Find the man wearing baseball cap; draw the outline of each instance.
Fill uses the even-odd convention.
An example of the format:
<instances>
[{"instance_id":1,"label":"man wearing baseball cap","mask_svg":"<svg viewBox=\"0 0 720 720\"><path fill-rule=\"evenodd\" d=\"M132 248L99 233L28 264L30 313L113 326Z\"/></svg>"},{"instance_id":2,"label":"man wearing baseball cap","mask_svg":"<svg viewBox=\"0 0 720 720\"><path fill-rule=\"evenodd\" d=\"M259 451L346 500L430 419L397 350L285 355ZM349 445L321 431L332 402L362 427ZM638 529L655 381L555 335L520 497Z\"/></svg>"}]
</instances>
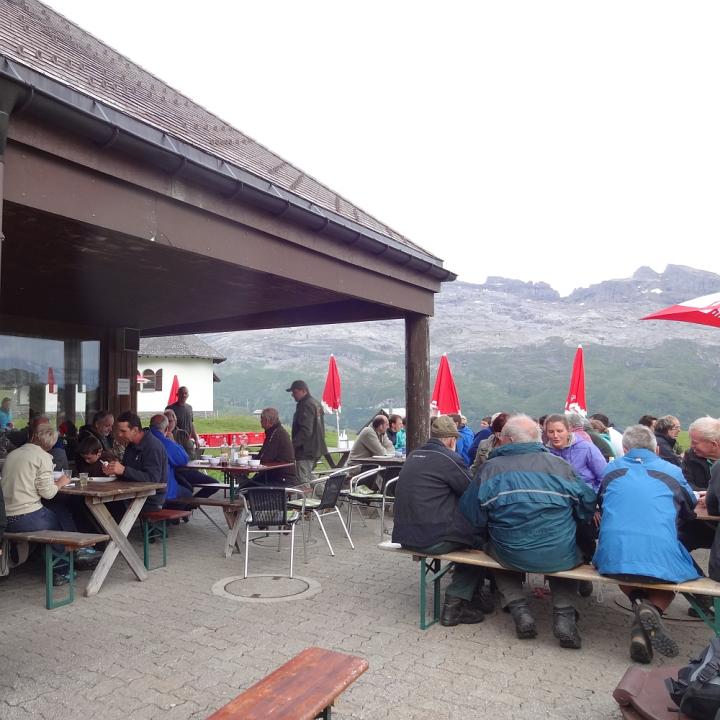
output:
<instances>
[{"instance_id":1,"label":"man wearing baseball cap","mask_svg":"<svg viewBox=\"0 0 720 720\"><path fill-rule=\"evenodd\" d=\"M469 547L482 547L482 539L459 509L459 501L471 481L469 471L462 458L454 451L459 434L455 422L448 416L441 415L431 420L431 437L425 445L409 454L399 476L395 494L393 540L406 548L429 554L441 554ZM484 575L482 568L459 563L455 568L452 581L447 589L440 620L442 625L449 626L482 622L484 618L483 608L491 612L493 604L491 600L480 596Z\"/></svg>"},{"instance_id":2,"label":"man wearing baseball cap","mask_svg":"<svg viewBox=\"0 0 720 720\"><path fill-rule=\"evenodd\" d=\"M321 404L311 396L307 383L302 380L295 380L286 391L291 393L297 404L292 423L292 442L295 454L297 474L299 483L307 483L313 479L312 471L318 459L322 457L327 451L325 440L324 411Z\"/></svg>"}]
</instances>

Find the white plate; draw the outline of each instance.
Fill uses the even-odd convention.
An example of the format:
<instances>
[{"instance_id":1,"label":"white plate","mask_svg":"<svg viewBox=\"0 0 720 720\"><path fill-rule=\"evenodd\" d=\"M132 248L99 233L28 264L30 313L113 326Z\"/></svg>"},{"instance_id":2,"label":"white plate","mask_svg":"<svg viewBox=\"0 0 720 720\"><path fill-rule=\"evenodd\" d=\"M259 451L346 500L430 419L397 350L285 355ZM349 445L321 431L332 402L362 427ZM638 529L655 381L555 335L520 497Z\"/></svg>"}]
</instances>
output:
<instances>
[{"instance_id":1,"label":"white plate","mask_svg":"<svg viewBox=\"0 0 720 720\"><path fill-rule=\"evenodd\" d=\"M115 475L111 475L109 476L93 476L88 478L90 482L98 483L102 483L114 481L117 479Z\"/></svg>"}]
</instances>

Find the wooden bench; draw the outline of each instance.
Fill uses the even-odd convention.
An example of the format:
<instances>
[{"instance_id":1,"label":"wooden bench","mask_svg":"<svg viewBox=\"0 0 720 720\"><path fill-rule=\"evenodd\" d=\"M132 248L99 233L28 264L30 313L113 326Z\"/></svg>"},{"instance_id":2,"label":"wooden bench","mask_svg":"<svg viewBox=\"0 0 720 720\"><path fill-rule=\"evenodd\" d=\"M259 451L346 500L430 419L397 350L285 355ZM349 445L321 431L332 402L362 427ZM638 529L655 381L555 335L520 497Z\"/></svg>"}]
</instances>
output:
<instances>
[{"instance_id":1,"label":"wooden bench","mask_svg":"<svg viewBox=\"0 0 720 720\"><path fill-rule=\"evenodd\" d=\"M228 498L207 498L189 497L170 501L166 501L166 505L175 505L182 507L199 509L205 516L226 538L224 553L225 557L229 558L237 546L239 552L238 535L241 523L237 521L244 508L242 500L232 500ZM205 511L204 507L221 507L228 527L227 532L217 524L213 518Z\"/></svg>"},{"instance_id":2,"label":"wooden bench","mask_svg":"<svg viewBox=\"0 0 720 720\"><path fill-rule=\"evenodd\" d=\"M467 564L498 570L507 570L492 557L480 550L462 550L440 555L423 555L416 551L405 549L394 543L386 541L377 545L380 549L410 556L416 561L420 562L420 629L426 629L439 620L441 608L441 580L454 563ZM584 564L570 570L543 574L549 576L616 585L620 584L643 588L669 591L682 594L696 611L701 619L720 637L720 583L704 578L679 584L665 583L648 583L638 582L630 583L599 574L593 565ZM709 617L695 601L694 595L706 595L714 598L714 617ZM426 615L427 598L426 591L426 584L429 579L433 584L433 619L428 623ZM447 565L443 569L441 561L446 561Z\"/></svg>"},{"instance_id":3,"label":"wooden bench","mask_svg":"<svg viewBox=\"0 0 720 720\"><path fill-rule=\"evenodd\" d=\"M315 718L331 718L331 709L338 696L363 673L368 669L368 662L362 658L317 647L309 647L211 715L206 720L311 720Z\"/></svg>"},{"instance_id":4,"label":"wooden bench","mask_svg":"<svg viewBox=\"0 0 720 720\"><path fill-rule=\"evenodd\" d=\"M98 543L111 540L109 535L46 530L24 532L4 532L4 539L9 541L41 544L45 546L45 573L46 595L46 609L53 609L73 602L75 593L74 560L73 552L78 549L92 547ZM53 571L60 563L68 565L69 580L67 597L60 600L54 599L53 584ZM56 552L52 545L63 545L64 552Z\"/></svg>"},{"instance_id":5,"label":"wooden bench","mask_svg":"<svg viewBox=\"0 0 720 720\"><path fill-rule=\"evenodd\" d=\"M143 557L144 565L147 570L156 569L159 567L166 567L167 563L167 522L190 517L191 512L187 510L175 509L159 509L140 513L140 517L143 531ZM158 539L160 539L162 544L162 564L151 568L150 565L150 552L149 545Z\"/></svg>"}]
</instances>

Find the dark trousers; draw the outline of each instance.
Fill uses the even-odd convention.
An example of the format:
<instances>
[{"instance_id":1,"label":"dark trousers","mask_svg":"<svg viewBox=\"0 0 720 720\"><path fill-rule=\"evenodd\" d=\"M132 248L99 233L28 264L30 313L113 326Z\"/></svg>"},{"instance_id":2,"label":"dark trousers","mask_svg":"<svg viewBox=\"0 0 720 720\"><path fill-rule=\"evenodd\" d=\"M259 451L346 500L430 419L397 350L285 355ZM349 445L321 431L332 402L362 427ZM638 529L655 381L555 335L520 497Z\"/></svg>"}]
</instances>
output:
<instances>
[{"instance_id":1,"label":"dark trousers","mask_svg":"<svg viewBox=\"0 0 720 720\"><path fill-rule=\"evenodd\" d=\"M472 600L477 588L481 587L485 578L485 570L477 566L462 564L455 564L451 581L446 590L446 597L458 597L468 601ZM422 554L437 555L468 548L467 544L445 541L421 548L402 546L412 550L417 551Z\"/></svg>"},{"instance_id":2,"label":"dark trousers","mask_svg":"<svg viewBox=\"0 0 720 720\"><path fill-rule=\"evenodd\" d=\"M189 468L175 469L175 475L178 485L191 489L191 494L195 486L213 483L218 484L217 479L198 470ZM214 488L208 488L202 487L195 493L195 497L202 498L206 498L211 496L218 490Z\"/></svg>"}]
</instances>

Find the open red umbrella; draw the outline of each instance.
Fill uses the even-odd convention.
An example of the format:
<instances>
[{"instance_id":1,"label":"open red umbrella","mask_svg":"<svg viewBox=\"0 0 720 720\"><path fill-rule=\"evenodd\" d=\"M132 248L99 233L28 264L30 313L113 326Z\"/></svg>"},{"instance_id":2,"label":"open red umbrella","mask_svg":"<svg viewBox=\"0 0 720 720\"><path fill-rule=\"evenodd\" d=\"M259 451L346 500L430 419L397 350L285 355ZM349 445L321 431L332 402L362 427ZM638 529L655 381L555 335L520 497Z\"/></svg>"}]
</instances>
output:
<instances>
[{"instance_id":1,"label":"open red umbrella","mask_svg":"<svg viewBox=\"0 0 720 720\"><path fill-rule=\"evenodd\" d=\"M664 309L641 318L643 320L672 320L720 327L720 293L713 293L670 306Z\"/></svg>"},{"instance_id":2,"label":"open red umbrella","mask_svg":"<svg viewBox=\"0 0 720 720\"><path fill-rule=\"evenodd\" d=\"M460 414L460 402L446 353L441 356L431 401L431 406L436 407L440 414Z\"/></svg>"},{"instance_id":3,"label":"open red umbrella","mask_svg":"<svg viewBox=\"0 0 720 720\"><path fill-rule=\"evenodd\" d=\"M177 401L177 397L178 391L180 386L177 374L175 374L172 383L170 391L169 399L167 405L171 405Z\"/></svg>"},{"instance_id":4,"label":"open red umbrella","mask_svg":"<svg viewBox=\"0 0 720 720\"><path fill-rule=\"evenodd\" d=\"M336 413L336 420L338 436L340 435L339 420L339 415L341 408L341 381L334 355L331 354L329 361L328 370L325 385L322 396L322 402L327 412Z\"/></svg>"},{"instance_id":5,"label":"open red umbrella","mask_svg":"<svg viewBox=\"0 0 720 720\"><path fill-rule=\"evenodd\" d=\"M569 389L565 405L565 412L577 412L584 416L587 414L587 407L585 395L584 357L582 345L578 345L573 363Z\"/></svg>"}]
</instances>

